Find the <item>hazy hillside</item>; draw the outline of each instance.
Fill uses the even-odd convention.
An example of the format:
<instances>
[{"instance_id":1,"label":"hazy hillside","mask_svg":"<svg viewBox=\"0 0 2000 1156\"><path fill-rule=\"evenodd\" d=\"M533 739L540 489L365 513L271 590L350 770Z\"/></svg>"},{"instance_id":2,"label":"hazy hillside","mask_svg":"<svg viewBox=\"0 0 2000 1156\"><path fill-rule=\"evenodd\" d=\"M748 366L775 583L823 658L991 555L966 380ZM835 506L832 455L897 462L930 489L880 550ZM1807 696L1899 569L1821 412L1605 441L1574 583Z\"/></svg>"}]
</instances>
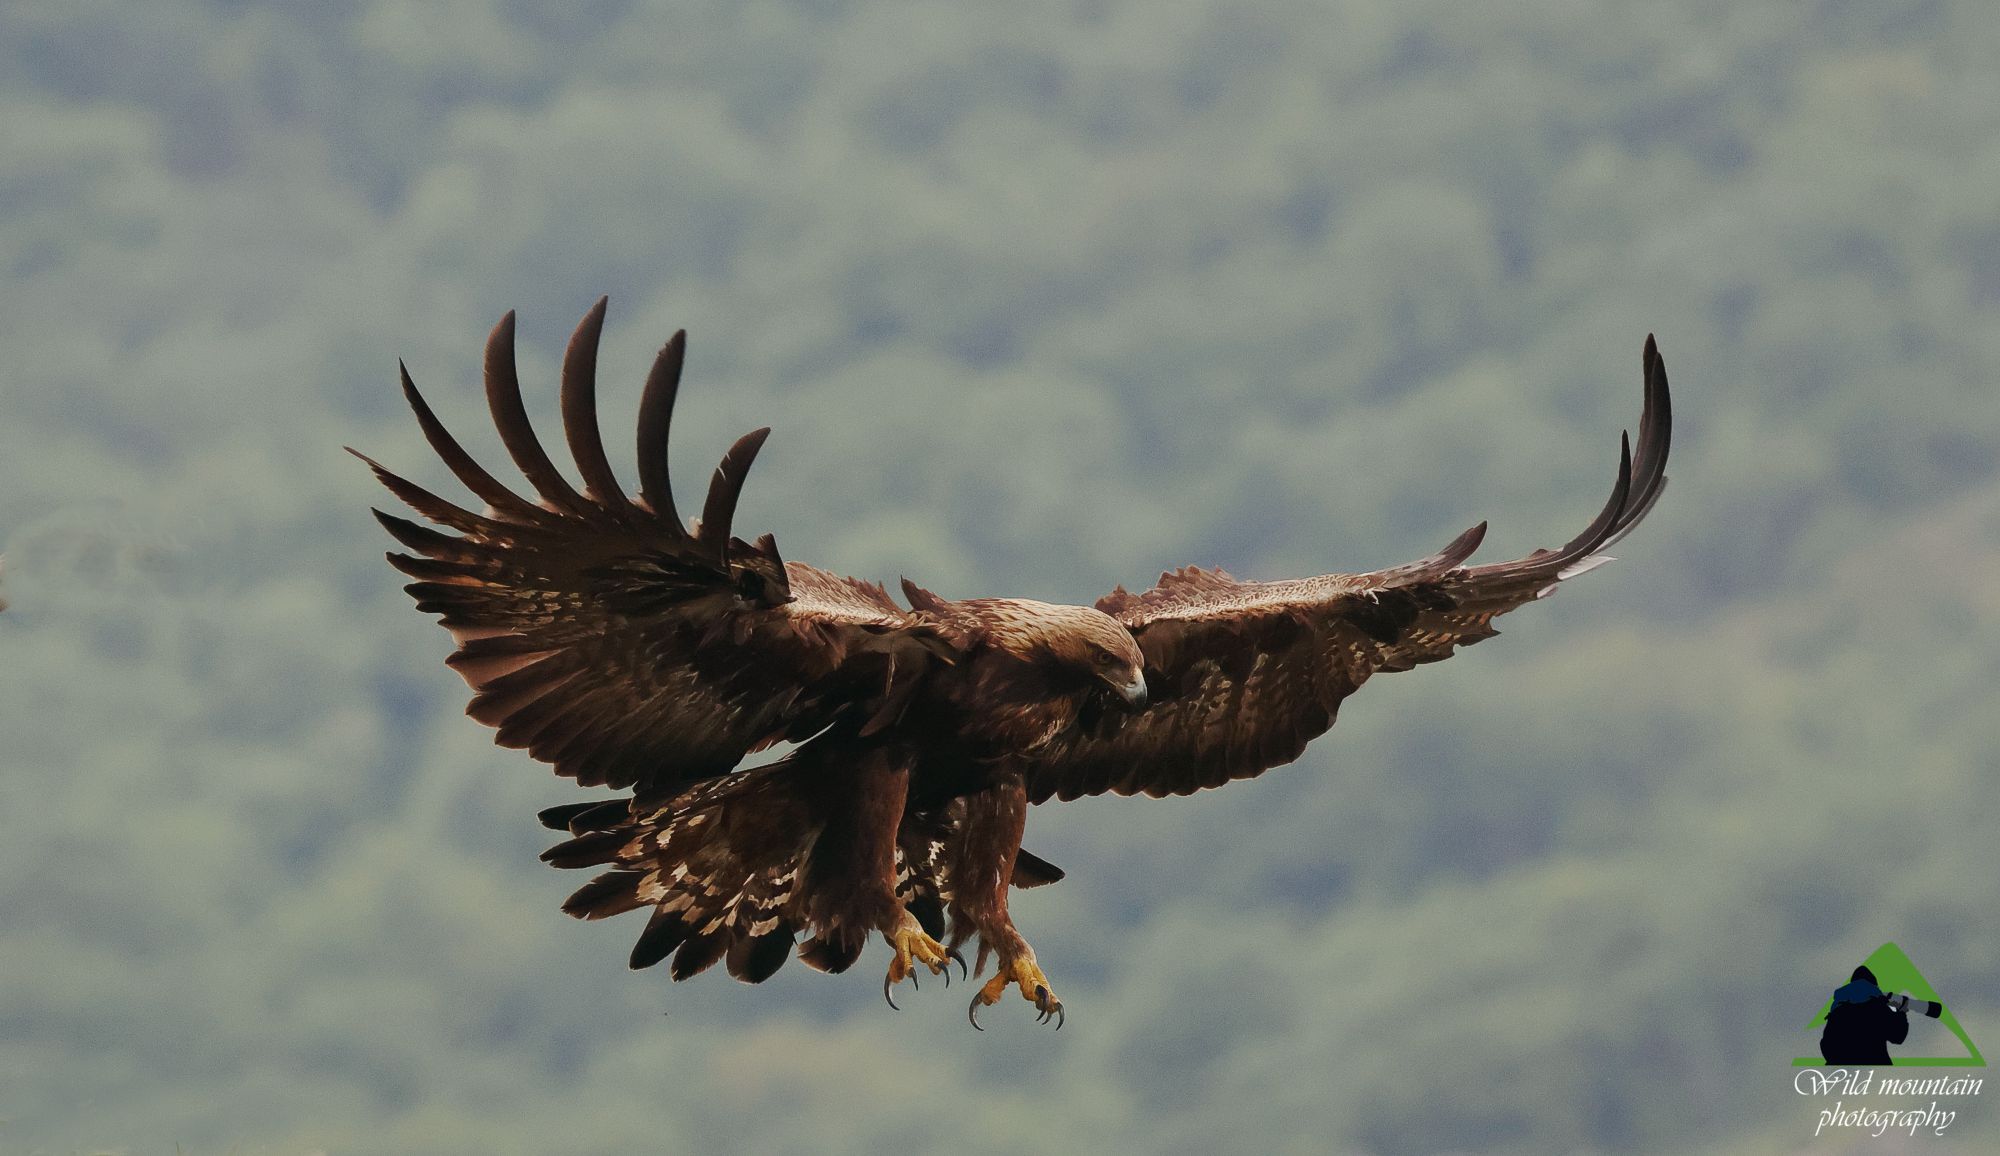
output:
<instances>
[{"instance_id":1,"label":"hazy hillside","mask_svg":"<svg viewBox=\"0 0 2000 1156\"><path fill-rule=\"evenodd\" d=\"M260 4L27 0L0 13L0 648L0 1151L149 1153L886 1152L1738 1151L1807 1145L1813 1117L1788 1068L1829 988L1885 939L1902 943L1986 1049L2000 1048L2000 644L2000 13L1987 3L1143 3ZM577 879L543 868L534 811L574 792L465 718L445 635L410 609L367 508L387 501L343 444L445 486L394 386L398 356L473 452L503 462L475 383L486 328L517 307L532 412L554 421L556 360L573 323L608 292L602 404L617 467L650 353L678 326L692 334L675 468L691 486L737 432L776 427L738 516L799 560L940 590L1082 601L1189 561L1265 578L1399 563L1487 517L1491 558L1565 539L1598 508L1640 404L1640 343L1658 332L1678 406L1672 488L1614 564L1450 663L1371 683L1296 767L1187 801L1092 800L1032 814L1027 844L1071 873L1014 905L1071 1012L1059 1037L1011 1003L973 1034L959 987L881 1005L878 948L838 979L790 966L762 988L625 970L637 923L575 924L556 909ZM2000 1103L1971 1102L1937 1151L2000 1142Z\"/></svg>"}]
</instances>

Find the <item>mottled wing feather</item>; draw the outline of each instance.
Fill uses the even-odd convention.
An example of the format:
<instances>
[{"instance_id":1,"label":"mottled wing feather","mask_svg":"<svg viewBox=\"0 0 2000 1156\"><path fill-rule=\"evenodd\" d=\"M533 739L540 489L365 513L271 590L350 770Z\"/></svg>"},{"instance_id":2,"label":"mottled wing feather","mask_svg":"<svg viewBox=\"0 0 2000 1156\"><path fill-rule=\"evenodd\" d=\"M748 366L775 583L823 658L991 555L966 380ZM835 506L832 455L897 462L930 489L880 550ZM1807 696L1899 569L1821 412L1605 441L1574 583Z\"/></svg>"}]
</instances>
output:
<instances>
[{"instance_id":1,"label":"mottled wing feather","mask_svg":"<svg viewBox=\"0 0 2000 1156\"><path fill-rule=\"evenodd\" d=\"M601 300L578 328L563 362L562 402L565 439L586 483L583 494L560 476L527 421L515 376L511 313L492 331L486 357L488 401L505 446L536 490L537 502L521 497L493 477L460 447L404 374L403 389L428 440L449 468L486 506L475 514L368 461L386 487L448 534L378 511L377 518L409 552L388 555L414 582L407 588L423 611L437 614L461 644L448 661L476 691L467 713L496 729L499 744L525 750L581 784L638 788L642 798L660 799L686 783L726 772L746 754L781 738L820 730L844 711L876 710L896 668L908 675L949 647L924 617L900 610L881 588L782 560L769 534L749 544L728 535L738 496L763 432L738 440L716 472L700 519L692 529L679 523L664 474L665 447L685 341L678 333L656 362L641 409L641 500L619 493L603 452L595 410L595 347L604 312Z\"/></svg>"},{"instance_id":2,"label":"mottled wing feather","mask_svg":"<svg viewBox=\"0 0 2000 1156\"><path fill-rule=\"evenodd\" d=\"M1462 566L1484 536L1483 522L1432 556L1389 570L1274 582L1242 582L1219 570L1189 568L1163 575L1155 587L1139 594L1115 590L1097 606L1128 625L1145 656L1150 705L1137 715L1108 714L1044 752L1028 769L1029 798L1035 802L1107 793L1178 795L1252 776L1297 758L1309 742L1333 725L1340 703L1376 672L1404 670L1440 659L1494 634L1493 618L1553 592L1559 583L1609 560L1599 552L1622 537L1648 512L1664 488L1672 412L1663 362L1650 335L1643 354L1645 401L1636 454L1625 444L1612 496L1597 518L1570 543L1513 561L1470 568Z\"/></svg>"}]
</instances>

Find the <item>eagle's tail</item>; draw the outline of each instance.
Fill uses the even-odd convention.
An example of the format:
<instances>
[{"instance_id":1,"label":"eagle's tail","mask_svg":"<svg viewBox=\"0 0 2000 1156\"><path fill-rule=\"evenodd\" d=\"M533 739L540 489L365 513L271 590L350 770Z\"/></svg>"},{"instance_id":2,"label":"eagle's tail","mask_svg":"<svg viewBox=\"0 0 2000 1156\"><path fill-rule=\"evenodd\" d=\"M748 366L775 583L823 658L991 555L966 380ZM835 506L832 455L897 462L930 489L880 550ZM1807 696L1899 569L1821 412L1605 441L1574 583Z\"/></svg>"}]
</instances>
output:
<instances>
[{"instance_id":1,"label":"eagle's tail","mask_svg":"<svg viewBox=\"0 0 2000 1156\"><path fill-rule=\"evenodd\" d=\"M817 752L808 745L780 762L702 782L664 804L633 811L630 799L599 800L550 808L540 813L542 823L571 837L542 854L543 861L560 868L609 867L571 895L562 907L573 916L594 920L650 906L655 911L630 954L633 969L649 967L671 956L674 980L689 978L721 960L734 978L756 984L778 971L797 945L800 961L821 971L840 973L856 962L874 925L845 910L845 887L815 896L813 854L829 824L830 782L844 763L839 752ZM962 806L905 809L894 848L895 895L933 936L942 936L951 889L944 848L958 836ZM1061 869L1023 850L1015 861L1014 887L1040 886L1063 878Z\"/></svg>"},{"instance_id":2,"label":"eagle's tail","mask_svg":"<svg viewBox=\"0 0 2000 1156\"><path fill-rule=\"evenodd\" d=\"M627 798L571 805L543 811L542 822L573 836L543 853L543 860L559 868L610 867L572 894L562 907L571 915L594 920L649 906L655 911L631 952L630 966L643 969L672 956L670 974L675 981L691 977L721 960L734 978L756 984L776 972L790 955L804 920L798 893L804 862L822 824L788 760L704 782L665 804L634 815ZM800 955L807 963L839 971L860 955L860 941L848 956L823 959L810 942Z\"/></svg>"}]
</instances>

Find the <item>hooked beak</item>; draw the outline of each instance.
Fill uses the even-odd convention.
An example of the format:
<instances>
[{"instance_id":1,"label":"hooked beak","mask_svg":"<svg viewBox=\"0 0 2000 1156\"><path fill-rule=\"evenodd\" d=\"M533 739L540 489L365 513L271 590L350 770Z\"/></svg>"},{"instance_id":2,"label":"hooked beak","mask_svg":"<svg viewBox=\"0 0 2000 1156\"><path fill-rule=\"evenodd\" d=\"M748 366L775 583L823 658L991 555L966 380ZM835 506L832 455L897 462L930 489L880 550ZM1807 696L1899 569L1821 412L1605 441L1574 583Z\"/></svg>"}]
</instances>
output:
<instances>
[{"instance_id":1,"label":"hooked beak","mask_svg":"<svg viewBox=\"0 0 2000 1156\"><path fill-rule=\"evenodd\" d=\"M1147 688L1143 673L1137 673L1129 683L1113 686L1121 700L1129 710L1136 711L1143 709L1148 701Z\"/></svg>"}]
</instances>

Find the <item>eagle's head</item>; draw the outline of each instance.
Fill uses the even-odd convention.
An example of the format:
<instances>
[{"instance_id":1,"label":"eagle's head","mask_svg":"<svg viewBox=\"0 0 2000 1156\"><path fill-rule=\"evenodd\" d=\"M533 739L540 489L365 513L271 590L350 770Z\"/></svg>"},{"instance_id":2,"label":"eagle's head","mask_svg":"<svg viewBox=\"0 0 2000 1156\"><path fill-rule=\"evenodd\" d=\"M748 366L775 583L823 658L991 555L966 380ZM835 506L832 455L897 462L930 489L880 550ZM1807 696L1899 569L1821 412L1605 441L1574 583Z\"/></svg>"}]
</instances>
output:
<instances>
[{"instance_id":1,"label":"eagle's head","mask_svg":"<svg viewBox=\"0 0 2000 1156\"><path fill-rule=\"evenodd\" d=\"M1110 616L1090 607L1048 604L1026 600L992 600L1006 605L993 624L995 638L1015 654L1067 675L1070 680L1101 693L1126 710L1141 710L1148 702L1143 653L1127 628Z\"/></svg>"}]
</instances>

